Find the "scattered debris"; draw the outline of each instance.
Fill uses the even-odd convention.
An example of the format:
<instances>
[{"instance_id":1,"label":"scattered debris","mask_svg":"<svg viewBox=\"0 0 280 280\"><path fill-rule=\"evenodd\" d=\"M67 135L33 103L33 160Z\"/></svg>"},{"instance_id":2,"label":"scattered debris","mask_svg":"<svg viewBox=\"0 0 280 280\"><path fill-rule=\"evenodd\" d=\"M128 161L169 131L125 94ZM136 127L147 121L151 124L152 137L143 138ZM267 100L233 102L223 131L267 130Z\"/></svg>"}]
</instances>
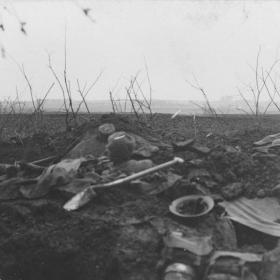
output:
<instances>
[{"instance_id":1,"label":"scattered debris","mask_svg":"<svg viewBox=\"0 0 280 280\"><path fill-rule=\"evenodd\" d=\"M211 181L211 175L207 170L203 169L191 169L189 173L187 178L189 182L189 183L194 182L204 185L206 185L208 188L210 184L209 182ZM209 184L207 184L208 182Z\"/></svg>"},{"instance_id":2,"label":"scattered debris","mask_svg":"<svg viewBox=\"0 0 280 280\"><path fill-rule=\"evenodd\" d=\"M89 202L92 198L96 196L95 190L100 189L110 188L121 184L124 184L131 181L145 176L149 174L157 171L171 166L177 163L183 163L184 161L180 158L174 158L173 160L162 164L137 173L131 175L125 178L114 181L106 184L87 187L84 191L80 192L64 205L64 209L69 211L74 210L76 210Z\"/></svg>"},{"instance_id":3,"label":"scattered debris","mask_svg":"<svg viewBox=\"0 0 280 280\"><path fill-rule=\"evenodd\" d=\"M69 183L74 179L78 172L78 170L82 163L86 161L85 157L78 159L71 160L71 159L64 160L54 165L52 165L46 169L44 171L37 179L36 185L29 185L21 188L21 192L25 198L37 198L42 197L49 193L51 189L56 187L65 185Z\"/></svg>"},{"instance_id":4,"label":"scattered debris","mask_svg":"<svg viewBox=\"0 0 280 280\"><path fill-rule=\"evenodd\" d=\"M265 190L261 189L259 189L256 194L256 195L258 198L262 198L266 197L267 194Z\"/></svg>"},{"instance_id":5,"label":"scattered debris","mask_svg":"<svg viewBox=\"0 0 280 280\"><path fill-rule=\"evenodd\" d=\"M273 148L277 148L280 147L280 133L276 133L278 134L269 135L264 138L261 140L254 143L254 145L257 146L253 149L257 152L266 154L270 154L270 150Z\"/></svg>"},{"instance_id":6,"label":"scattered debris","mask_svg":"<svg viewBox=\"0 0 280 280\"><path fill-rule=\"evenodd\" d=\"M26 29L25 25L26 27L26 22L20 22L20 31L25 35L27 35Z\"/></svg>"},{"instance_id":7,"label":"scattered debris","mask_svg":"<svg viewBox=\"0 0 280 280\"><path fill-rule=\"evenodd\" d=\"M174 151L182 151L187 150L190 146L194 144L195 140L196 139L189 139L189 140L178 142L173 143Z\"/></svg>"},{"instance_id":8,"label":"scattered debris","mask_svg":"<svg viewBox=\"0 0 280 280\"><path fill-rule=\"evenodd\" d=\"M230 250L234 250L238 247L237 243L237 234L234 226L232 221L227 217L227 216L223 215L217 219L215 223L215 227L213 237L213 242L215 241L214 238L222 238L222 242L223 246L219 246L219 249ZM218 199L217 203L220 202ZM213 198L215 202L217 201ZM215 245L217 242L216 240Z\"/></svg>"},{"instance_id":9,"label":"scattered debris","mask_svg":"<svg viewBox=\"0 0 280 280\"><path fill-rule=\"evenodd\" d=\"M222 279L235 280L257 280L257 278L253 271L251 271L250 263L256 263L259 265L262 261L262 255L260 255L249 253L244 253L225 251L216 251L210 259L209 265L206 271L204 279L207 280L218 280Z\"/></svg>"},{"instance_id":10,"label":"scattered debris","mask_svg":"<svg viewBox=\"0 0 280 280\"><path fill-rule=\"evenodd\" d=\"M108 143L107 148L109 152L109 156L111 160L115 163L119 163L124 162L130 159L131 157L136 144L134 138L130 135L124 132L117 132L113 134L108 138Z\"/></svg>"},{"instance_id":11,"label":"scattered debris","mask_svg":"<svg viewBox=\"0 0 280 280\"><path fill-rule=\"evenodd\" d=\"M138 156L145 158L149 158L151 157L159 151L159 148L148 141L142 137L138 135L131 133L130 134L135 140L135 148L133 152L133 155Z\"/></svg>"},{"instance_id":12,"label":"scattered debris","mask_svg":"<svg viewBox=\"0 0 280 280\"><path fill-rule=\"evenodd\" d=\"M265 153L261 152L256 152L252 154L252 157L258 159L263 159L261 158L268 159L273 159L277 158L277 155L270 153L267 152L267 150L265 150Z\"/></svg>"},{"instance_id":13,"label":"scattered debris","mask_svg":"<svg viewBox=\"0 0 280 280\"><path fill-rule=\"evenodd\" d=\"M278 140L276 139L280 139L280 133L275 134L269 135L258 141L254 142L254 145L257 146L262 146L267 145L273 143L273 141Z\"/></svg>"},{"instance_id":14,"label":"scattered debris","mask_svg":"<svg viewBox=\"0 0 280 280\"><path fill-rule=\"evenodd\" d=\"M232 200L238 198L243 192L244 188L243 184L239 182L235 182L227 185L221 189L221 192L223 196L226 200Z\"/></svg>"},{"instance_id":15,"label":"scattered debris","mask_svg":"<svg viewBox=\"0 0 280 280\"><path fill-rule=\"evenodd\" d=\"M279 279L280 275L280 248L278 243L278 246L274 249L270 251L264 253L263 257L262 270L261 276L260 279L270 280L274 280Z\"/></svg>"},{"instance_id":16,"label":"scattered debris","mask_svg":"<svg viewBox=\"0 0 280 280\"><path fill-rule=\"evenodd\" d=\"M147 178L143 180L136 180L131 182L131 184L141 191L143 193L151 195L156 195L166 191L174 186L179 182L182 180L182 176L173 173L169 171L167 174L163 173L159 174L160 173L154 173L154 177L152 174L147 180Z\"/></svg>"},{"instance_id":17,"label":"scattered debris","mask_svg":"<svg viewBox=\"0 0 280 280\"><path fill-rule=\"evenodd\" d=\"M257 231L259 231L273 236L280 237L280 226L279 222L280 216L280 206L278 201L274 198L252 199L248 199L243 197L237 200L229 202L225 201L218 204L224 207L230 219L238 223L240 223Z\"/></svg>"},{"instance_id":18,"label":"scattered debris","mask_svg":"<svg viewBox=\"0 0 280 280\"><path fill-rule=\"evenodd\" d=\"M5 181L0 183L0 200L6 200L17 199L17 198L21 197L20 191L20 187L22 186L21 182L23 182L17 178L10 178L12 179L5 180Z\"/></svg>"},{"instance_id":19,"label":"scattered debris","mask_svg":"<svg viewBox=\"0 0 280 280\"><path fill-rule=\"evenodd\" d=\"M263 258L263 255L250 253L243 253L231 251L216 251L213 255L211 259L213 260L211 261L216 261L218 258L223 257L232 257L237 258L243 261L244 262L261 262Z\"/></svg>"},{"instance_id":20,"label":"scattered debris","mask_svg":"<svg viewBox=\"0 0 280 280\"><path fill-rule=\"evenodd\" d=\"M208 147L204 146L200 146L195 144L191 146L190 145L190 150L199 154L204 155L208 155L211 151Z\"/></svg>"},{"instance_id":21,"label":"scattered debris","mask_svg":"<svg viewBox=\"0 0 280 280\"><path fill-rule=\"evenodd\" d=\"M167 266L167 267L164 272L164 276L163 280L176 279L180 279L185 280L185 279L189 280L193 280L196 279L196 275L194 269L189 265L188 265L181 263L174 263Z\"/></svg>"},{"instance_id":22,"label":"scattered debris","mask_svg":"<svg viewBox=\"0 0 280 280\"><path fill-rule=\"evenodd\" d=\"M265 254L265 260L261 255L249 253L266 251L267 247L259 249L247 244L241 246L239 229L242 225L271 236L280 237L280 213L277 199L268 196L280 197L279 155L272 148L280 146L280 134L271 135L255 143L255 149L252 149L252 137L246 147L239 140L222 138L210 132L202 140L198 134L195 140L179 133L166 142L159 135L147 133L124 121L120 123L113 117L104 118L104 123L100 126L96 123L84 132L80 131L70 137L72 148L62 156L56 156L33 162L8 160L11 164L0 164L0 237L0 249L12 248L11 252L22 252L14 257L8 253L6 265L10 270L9 260L21 269L23 261L21 255L32 247L33 238L42 248L38 255L30 257L30 267L49 262L44 252L52 251L51 259L63 259L73 254L86 263L78 268L78 273L84 270L86 275L94 275L99 279L109 279L114 274L123 279L136 279L140 274L143 279L156 278L158 274L156 262L162 263L160 267L165 278L178 276L177 272L183 273L180 277L209 280L226 279L250 280L261 279L278 279L279 254ZM264 274L254 271L248 263L261 262L265 265ZM66 265L75 279L80 277L71 270L77 262L70 257ZM75 215L68 212L80 208L97 195L99 197ZM211 254L209 274L204 275L204 271L209 263L209 254ZM233 273L237 268L247 277ZM98 264L105 264L105 258L108 263L105 270ZM160 249L164 244L163 255L159 256ZM20 144L13 143L21 146L25 143L23 138ZM175 155L183 157L170 160ZM42 265L42 271L46 271L47 267ZM0 264L4 260L0 253ZM77 236L81 237L82 241L77 241ZM172 167L166 171L161 168ZM174 163L186 163L175 166ZM32 228L35 224L37 233ZM57 234L63 235L57 239Z\"/></svg>"},{"instance_id":23,"label":"scattered debris","mask_svg":"<svg viewBox=\"0 0 280 280\"><path fill-rule=\"evenodd\" d=\"M209 255L212 251L213 249L212 240L211 236L205 236L199 237L195 236L191 237L184 237L182 232L171 232L164 238L164 242L167 247L175 248L179 248L190 251L191 252L196 255L200 256L204 256Z\"/></svg>"},{"instance_id":24,"label":"scattered debris","mask_svg":"<svg viewBox=\"0 0 280 280\"><path fill-rule=\"evenodd\" d=\"M173 143L173 147L175 152L178 151L183 151L188 150L199 154L204 156L210 153L211 151L208 147L199 145L195 143L195 139L189 139L189 140L177 142Z\"/></svg>"},{"instance_id":25,"label":"scattered debris","mask_svg":"<svg viewBox=\"0 0 280 280\"><path fill-rule=\"evenodd\" d=\"M68 154L65 155L65 158L75 159L77 158L89 156L89 155L97 157L102 156L104 153L106 148L106 144L98 139L98 136L95 134L88 134L90 135L85 135L85 137L74 147L70 150Z\"/></svg>"},{"instance_id":26,"label":"scattered debris","mask_svg":"<svg viewBox=\"0 0 280 280\"><path fill-rule=\"evenodd\" d=\"M133 160L129 160L118 165L116 167L123 172L128 175L135 173L137 173L146 169L152 168L154 164L153 163L150 159L139 160L135 160L131 159Z\"/></svg>"},{"instance_id":27,"label":"scattered debris","mask_svg":"<svg viewBox=\"0 0 280 280\"><path fill-rule=\"evenodd\" d=\"M106 123L98 127L99 137L100 140L106 142L109 136L116 132L116 129L114 125L110 123Z\"/></svg>"},{"instance_id":28,"label":"scattered debris","mask_svg":"<svg viewBox=\"0 0 280 280\"><path fill-rule=\"evenodd\" d=\"M241 150L239 146L234 147L227 145L225 145L224 148L227 153L237 153L241 152Z\"/></svg>"},{"instance_id":29,"label":"scattered debris","mask_svg":"<svg viewBox=\"0 0 280 280\"><path fill-rule=\"evenodd\" d=\"M169 208L172 213L177 216L185 218L195 218L203 216L207 214L212 210L214 206L214 202L212 198L209 196L194 195L190 195L188 196L182 197L172 202L172 203Z\"/></svg>"},{"instance_id":30,"label":"scattered debris","mask_svg":"<svg viewBox=\"0 0 280 280\"><path fill-rule=\"evenodd\" d=\"M189 161L190 164L196 167L200 167L203 163L204 162L203 159L197 158L198 159L193 159Z\"/></svg>"},{"instance_id":31,"label":"scattered debris","mask_svg":"<svg viewBox=\"0 0 280 280\"><path fill-rule=\"evenodd\" d=\"M179 110L175 112L171 117L171 119L173 119L181 113L181 110Z\"/></svg>"},{"instance_id":32,"label":"scattered debris","mask_svg":"<svg viewBox=\"0 0 280 280\"><path fill-rule=\"evenodd\" d=\"M280 184L278 184L271 190L271 194L276 197L280 197Z\"/></svg>"}]
</instances>

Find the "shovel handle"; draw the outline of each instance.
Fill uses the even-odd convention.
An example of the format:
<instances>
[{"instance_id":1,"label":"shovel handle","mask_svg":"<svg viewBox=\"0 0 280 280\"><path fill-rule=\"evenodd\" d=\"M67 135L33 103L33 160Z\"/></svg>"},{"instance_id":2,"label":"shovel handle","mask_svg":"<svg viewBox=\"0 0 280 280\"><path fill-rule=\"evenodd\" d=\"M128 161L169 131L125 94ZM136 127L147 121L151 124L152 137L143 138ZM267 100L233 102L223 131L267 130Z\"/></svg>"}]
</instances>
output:
<instances>
[{"instance_id":1,"label":"shovel handle","mask_svg":"<svg viewBox=\"0 0 280 280\"><path fill-rule=\"evenodd\" d=\"M183 163L184 161L182 158L176 157L172 160L164 163L147 169L131 175L124 178L119 179L112 182L107 183L103 185L92 186L93 189L100 188L112 187L113 186L129 182L136 179L140 178L157 171L171 166L177 163Z\"/></svg>"},{"instance_id":2,"label":"shovel handle","mask_svg":"<svg viewBox=\"0 0 280 280\"><path fill-rule=\"evenodd\" d=\"M77 209L81 207L87 203L95 196L96 196L95 189L107 188L122 184L131 181L162 169L173 165L177 163L182 163L185 161L179 157L175 157L174 159L170 161L153 167L129 176L106 184L97 185L93 185L88 187L84 190L81 192L77 194L69 201L64 205L64 209L68 211L76 210Z\"/></svg>"}]
</instances>

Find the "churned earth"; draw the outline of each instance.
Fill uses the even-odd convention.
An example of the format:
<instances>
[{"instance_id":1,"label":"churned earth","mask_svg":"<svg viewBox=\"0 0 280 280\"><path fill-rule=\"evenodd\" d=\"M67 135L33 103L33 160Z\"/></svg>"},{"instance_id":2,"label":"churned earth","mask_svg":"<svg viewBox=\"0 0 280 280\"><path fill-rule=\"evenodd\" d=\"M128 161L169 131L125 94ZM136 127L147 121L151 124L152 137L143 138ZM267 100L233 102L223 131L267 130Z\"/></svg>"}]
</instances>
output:
<instances>
[{"instance_id":1,"label":"churned earth","mask_svg":"<svg viewBox=\"0 0 280 280\"><path fill-rule=\"evenodd\" d=\"M63 209L63 204L70 198L69 194L54 190L44 198L31 200L21 199L0 202L0 279L16 280L79 279L83 280L96 279L102 280L119 279L159 279L160 275L159 263L162 258L162 250L164 246L162 238L167 231L173 229L179 222L169 212L168 206L175 199L181 196L201 192L206 192L220 199L232 199L239 196L254 197L271 196L273 187L280 183L280 157L275 150L275 157L260 157L254 155L253 143L267 135L280 131L280 116L265 117L258 126L254 119L244 116L198 117L178 116L172 120L170 115L155 115L154 122L148 125L139 123L131 116L97 115L94 120L68 132L63 131L63 120L60 128L55 131L46 130L24 138L19 141L7 140L0 142L0 163L12 163L16 160L32 161L52 155L63 154L77 143L87 131L93 132L101 123L113 123L117 130L131 132L141 136L159 147L159 151L151 159L158 164L179 156L185 159L185 164L173 166L170 170L184 178L174 186L156 195L149 195L128 184L100 192L97 197L86 206L78 211L68 212ZM246 237L247 229L240 230L240 226L231 227L220 218L220 209L216 208L206 217L194 222L180 222L192 235L208 233L212 236L215 248L260 253L268 252L277 246L277 240L253 232L254 240ZM174 151L174 142L187 140L195 137L197 145L210 148L206 154L188 150ZM265 279L279 279L275 270L274 275Z\"/></svg>"}]
</instances>

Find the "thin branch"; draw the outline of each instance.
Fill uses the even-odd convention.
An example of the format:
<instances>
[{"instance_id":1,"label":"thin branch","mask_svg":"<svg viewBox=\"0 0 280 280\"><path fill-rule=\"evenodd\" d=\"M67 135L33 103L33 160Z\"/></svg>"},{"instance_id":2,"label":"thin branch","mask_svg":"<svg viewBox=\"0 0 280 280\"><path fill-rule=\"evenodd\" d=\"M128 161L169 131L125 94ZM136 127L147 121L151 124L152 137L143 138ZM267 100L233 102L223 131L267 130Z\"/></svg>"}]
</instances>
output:
<instances>
[{"instance_id":1,"label":"thin branch","mask_svg":"<svg viewBox=\"0 0 280 280\"><path fill-rule=\"evenodd\" d=\"M255 115L255 112L251 106L249 102L245 97L239 88L237 88L238 91L240 96L241 96L242 99L248 107L252 114Z\"/></svg>"},{"instance_id":2,"label":"thin branch","mask_svg":"<svg viewBox=\"0 0 280 280\"><path fill-rule=\"evenodd\" d=\"M89 115L90 113L90 111L88 107L87 103L85 99L85 95L83 94L85 90L86 84L85 85L82 91L80 85L78 78L77 81L77 83L78 91L82 98L82 102L79 105L76 113L78 113L79 110L81 106L81 104L85 103L84 104L88 113Z\"/></svg>"},{"instance_id":3,"label":"thin branch","mask_svg":"<svg viewBox=\"0 0 280 280\"><path fill-rule=\"evenodd\" d=\"M104 70L100 71L99 75L97 77L94 82L90 85L84 96L85 98L88 94L96 84L99 80L103 74L104 71L102 71Z\"/></svg>"},{"instance_id":4,"label":"thin branch","mask_svg":"<svg viewBox=\"0 0 280 280\"><path fill-rule=\"evenodd\" d=\"M279 111L280 111L280 107L278 105L275 100L275 95L278 91L276 85L275 85L273 80L271 78L271 81L274 87L274 95L272 96L268 87L266 81L264 82L265 86L266 89L271 101L270 104L270 106L272 102L274 105L278 110ZM271 77L269 73L270 79Z\"/></svg>"},{"instance_id":5,"label":"thin branch","mask_svg":"<svg viewBox=\"0 0 280 280\"><path fill-rule=\"evenodd\" d=\"M116 110L115 104L116 106L115 101L113 97L112 91L109 91L109 94L112 107L114 113L117 113Z\"/></svg>"},{"instance_id":6,"label":"thin branch","mask_svg":"<svg viewBox=\"0 0 280 280\"><path fill-rule=\"evenodd\" d=\"M33 103L34 112L36 112L36 107L33 93L33 89L30 81L25 71L24 65L22 64L21 68L17 62L17 64L20 70L23 75L26 82L28 86L30 95L31 97L32 105Z\"/></svg>"},{"instance_id":7,"label":"thin branch","mask_svg":"<svg viewBox=\"0 0 280 280\"><path fill-rule=\"evenodd\" d=\"M150 108L152 104L152 90L153 92L150 78L148 67L147 63L145 60L145 65L146 75L148 80L149 88L149 100L150 102L149 103Z\"/></svg>"},{"instance_id":8,"label":"thin branch","mask_svg":"<svg viewBox=\"0 0 280 280\"><path fill-rule=\"evenodd\" d=\"M199 84L196 78L193 73L193 75L197 85L192 84L192 83L187 80L185 80L189 85L197 90L199 90L202 94L205 100L207 106L211 114L215 116L216 117L218 117L216 112L214 108L212 106L208 98L207 94L204 89L200 86L199 85Z\"/></svg>"},{"instance_id":9,"label":"thin branch","mask_svg":"<svg viewBox=\"0 0 280 280\"><path fill-rule=\"evenodd\" d=\"M37 107L37 111L40 111L42 107L45 102L47 97L51 91L55 84L56 83L52 83L51 85L46 92L43 98L39 103Z\"/></svg>"},{"instance_id":10,"label":"thin branch","mask_svg":"<svg viewBox=\"0 0 280 280\"><path fill-rule=\"evenodd\" d=\"M48 54L48 58L49 64L48 66L50 70L58 84L60 88L63 95L63 99L65 111L68 112L68 108L66 102L66 97L64 88L61 81L60 80L53 67L51 63L51 58L50 54Z\"/></svg>"}]
</instances>

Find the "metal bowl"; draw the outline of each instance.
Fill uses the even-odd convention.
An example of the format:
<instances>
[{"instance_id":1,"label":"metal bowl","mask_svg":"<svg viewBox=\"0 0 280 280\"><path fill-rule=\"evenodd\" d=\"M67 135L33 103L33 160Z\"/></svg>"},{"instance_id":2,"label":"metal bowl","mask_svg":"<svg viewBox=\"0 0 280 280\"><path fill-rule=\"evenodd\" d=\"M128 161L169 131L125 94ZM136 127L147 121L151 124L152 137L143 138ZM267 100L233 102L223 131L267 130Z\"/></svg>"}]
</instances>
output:
<instances>
[{"instance_id":1,"label":"metal bowl","mask_svg":"<svg viewBox=\"0 0 280 280\"><path fill-rule=\"evenodd\" d=\"M188 195L190 196L185 196L177 199L173 201L169 207L170 212L177 216L184 218L194 218L203 216L207 214L213 209L214 205L214 201L210 196L200 195ZM185 206L185 211L183 211Z\"/></svg>"}]
</instances>

